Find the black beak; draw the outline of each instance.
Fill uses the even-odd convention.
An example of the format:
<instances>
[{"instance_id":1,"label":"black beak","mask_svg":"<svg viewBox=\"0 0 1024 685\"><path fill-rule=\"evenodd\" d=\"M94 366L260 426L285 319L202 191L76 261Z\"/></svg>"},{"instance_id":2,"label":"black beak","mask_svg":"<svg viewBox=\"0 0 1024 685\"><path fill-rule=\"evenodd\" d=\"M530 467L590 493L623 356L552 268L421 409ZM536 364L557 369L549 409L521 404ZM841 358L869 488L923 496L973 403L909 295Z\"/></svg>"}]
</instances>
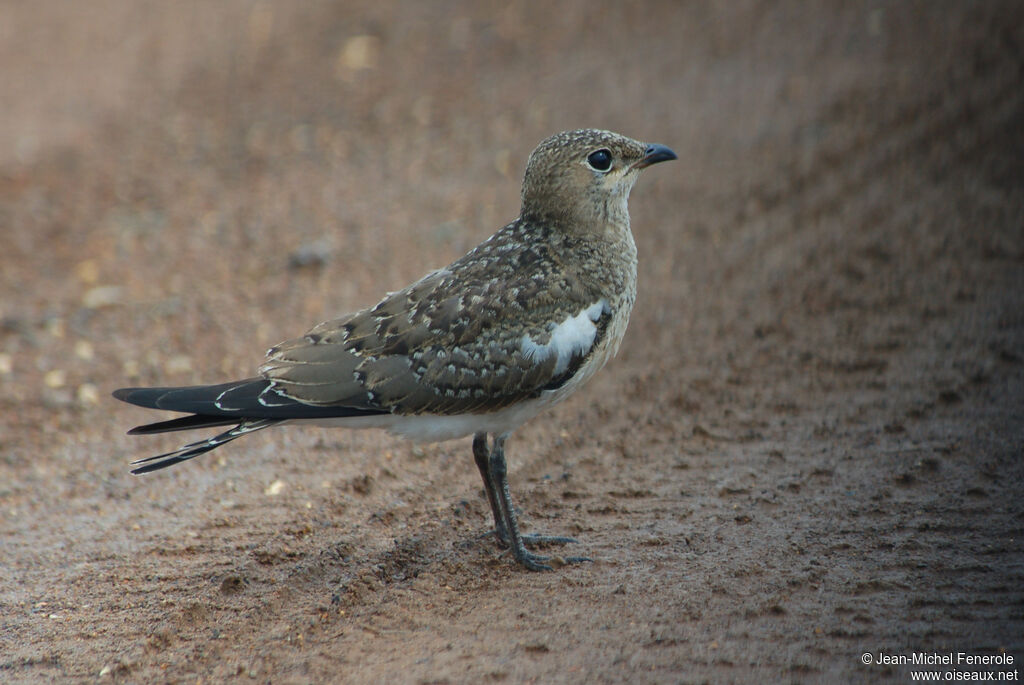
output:
<instances>
[{"instance_id":1,"label":"black beak","mask_svg":"<svg viewBox=\"0 0 1024 685\"><path fill-rule=\"evenodd\" d=\"M650 144L647 148L643 157L637 162L633 164L631 168L636 169L642 169L657 163L667 161L679 159L676 153L666 146L658 144Z\"/></svg>"}]
</instances>

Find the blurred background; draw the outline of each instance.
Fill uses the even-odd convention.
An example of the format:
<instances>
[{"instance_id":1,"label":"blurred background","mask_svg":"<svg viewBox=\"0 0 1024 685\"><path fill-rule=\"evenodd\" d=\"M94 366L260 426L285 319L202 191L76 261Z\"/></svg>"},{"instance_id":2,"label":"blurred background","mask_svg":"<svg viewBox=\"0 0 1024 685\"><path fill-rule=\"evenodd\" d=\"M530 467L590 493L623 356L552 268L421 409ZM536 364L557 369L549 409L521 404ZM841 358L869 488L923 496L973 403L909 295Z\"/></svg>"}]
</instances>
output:
<instances>
[{"instance_id":1,"label":"blurred background","mask_svg":"<svg viewBox=\"0 0 1024 685\"><path fill-rule=\"evenodd\" d=\"M0 567L11 581L0 592L0 679L72 676L329 678L347 654L361 654L359 678L627 681L644 672L654 681L825 679L876 681L902 672L865 669L852 654L887 649L1021 650L1021 503L1024 376L1023 11L1013 2L557 2L124 2L0 3ZM553 132L596 126L672 147L680 160L648 170L632 194L631 213L640 255L640 294L622 352L587 390L520 432L511 450L513 490L531 517L584 538L596 564L541 577L516 574L483 546L466 549L486 517L465 443L415 448L376 434L285 429L146 480L127 476L128 462L180 442L127 438L123 431L153 417L109 398L117 386L216 382L253 375L267 347L324 320L361 307L456 258L518 214L521 171L533 146ZM395 547L409 551L398 579ZM282 640L302 632L304 648Z\"/></svg>"}]
</instances>

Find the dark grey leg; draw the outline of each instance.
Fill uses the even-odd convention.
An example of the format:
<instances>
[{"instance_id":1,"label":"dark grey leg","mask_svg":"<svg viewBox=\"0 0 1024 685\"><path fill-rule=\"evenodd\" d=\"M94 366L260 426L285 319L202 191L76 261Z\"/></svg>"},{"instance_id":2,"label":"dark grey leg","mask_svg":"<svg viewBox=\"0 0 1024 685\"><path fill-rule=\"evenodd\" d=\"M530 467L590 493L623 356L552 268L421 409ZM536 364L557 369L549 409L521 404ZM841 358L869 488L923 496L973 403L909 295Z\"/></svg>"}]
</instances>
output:
<instances>
[{"instance_id":1,"label":"dark grey leg","mask_svg":"<svg viewBox=\"0 0 1024 685\"><path fill-rule=\"evenodd\" d=\"M504 454L504 445L508 434L495 436L489 455L487 474L484 481L491 491L489 498L496 521L496 529L498 536L502 538L501 529L504 528L505 540L519 563L531 570L552 570L551 566L546 563L551 558L529 552L524 545L526 541L539 544L576 542L572 538L556 536L524 536L520 533L514 508L511 501L507 478L507 466ZM482 450L478 450L478 443L486 449L486 435L479 442L480 434L474 436L474 454L480 467ZM577 563L591 560L584 557L570 557L562 560L566 563Z\"/></svg>"},{"instance_id":2,"label":"dark grey leg","mask_svg":"<svg viewBox=\"0 0 1024 685\"><path fill-rule=\"evenodd\" d=\"M491 509L495 524L495 534L502 545L508 546L509 540L504 521L505 516L498 498L495 485L491 479L489 468L489 459L490 455L487 444L487 433L476 433L473 439L473 452L476 464L483 480L485 492Z\"/></svg>"}]
</instances>

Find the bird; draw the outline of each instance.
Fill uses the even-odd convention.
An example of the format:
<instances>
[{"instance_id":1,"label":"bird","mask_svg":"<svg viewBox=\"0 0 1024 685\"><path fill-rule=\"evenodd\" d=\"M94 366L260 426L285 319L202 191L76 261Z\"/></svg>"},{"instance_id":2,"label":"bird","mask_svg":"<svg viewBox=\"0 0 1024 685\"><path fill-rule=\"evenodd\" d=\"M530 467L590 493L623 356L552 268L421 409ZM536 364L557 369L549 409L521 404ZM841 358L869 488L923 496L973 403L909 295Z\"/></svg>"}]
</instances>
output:
<instances>
[{"instance_id":1,"label":"bird","mask_svg":"<svg viewBox=\"0 0 1024 685\"><path fill-rule=\"evenodd\" d=\"M587 557L548 557L529 549L577 542L572 537L521 533L508 482L505 444L512 431L576 391L618 352L636 296L637 251L630 225L627 200L641 170L678 157L665 145L644 143L610 131L589 128L562 132L543 140L528 158L522 184L520 215L462 257L364 309L314 326L307 333L271 347L254 377L215 385L120 388L112 396L139 407L185 413L180 417L131 428L130 436L208 428L231 428L170 452L134 461L132 474L150 473L191 459L250 433L286 423L381 429L410 440L432 442L472 436L472 452L494 520L496 543L526 569L543 572L557 565L590 561Z\"/></svg>"}]
</instances>

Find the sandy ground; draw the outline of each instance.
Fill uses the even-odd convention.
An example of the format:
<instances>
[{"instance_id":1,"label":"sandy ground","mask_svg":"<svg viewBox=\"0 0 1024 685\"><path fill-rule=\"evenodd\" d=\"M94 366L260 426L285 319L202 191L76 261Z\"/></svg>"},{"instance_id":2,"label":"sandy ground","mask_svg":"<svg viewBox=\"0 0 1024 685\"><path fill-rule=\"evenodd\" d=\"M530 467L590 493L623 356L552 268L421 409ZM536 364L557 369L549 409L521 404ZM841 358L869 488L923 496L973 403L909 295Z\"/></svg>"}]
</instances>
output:
<instances>
[{"instance_id":1,"label":"sandy ground","mask_svg":"<svg viewBox=\"0 0 1024 685\"><path fill-rule=\"evenodd\" d=\"M0 640L0 682L641 682L910 682L912 666L861 664L861 654L911 658L916 653L1013 657L1014 664L981 666L981 673L1013 672L1024 658L1024 16L1020 3L661 3L567 2L547 11L531 4L454 2L396 8L385 3L109 2L0 5ZM142 478L128 475L129 460L177 446L180 436L132 439L124 430L157 417L109 398L121 385L213 382L251 375L267 347L326 318L360 307L463 253L517 213L520 174L529 150L550 132L596 125L672 146L681 159L648 171L631 197L642 279L637 306L621 354L581 394L517 432L509 446L512 487L528 529L573 534L595 562L538 575L518 569L482 536L489 518L467 440L417 447L376 433L287 428L252 436L188 464Z\"/></svg>"}]
</instances>

